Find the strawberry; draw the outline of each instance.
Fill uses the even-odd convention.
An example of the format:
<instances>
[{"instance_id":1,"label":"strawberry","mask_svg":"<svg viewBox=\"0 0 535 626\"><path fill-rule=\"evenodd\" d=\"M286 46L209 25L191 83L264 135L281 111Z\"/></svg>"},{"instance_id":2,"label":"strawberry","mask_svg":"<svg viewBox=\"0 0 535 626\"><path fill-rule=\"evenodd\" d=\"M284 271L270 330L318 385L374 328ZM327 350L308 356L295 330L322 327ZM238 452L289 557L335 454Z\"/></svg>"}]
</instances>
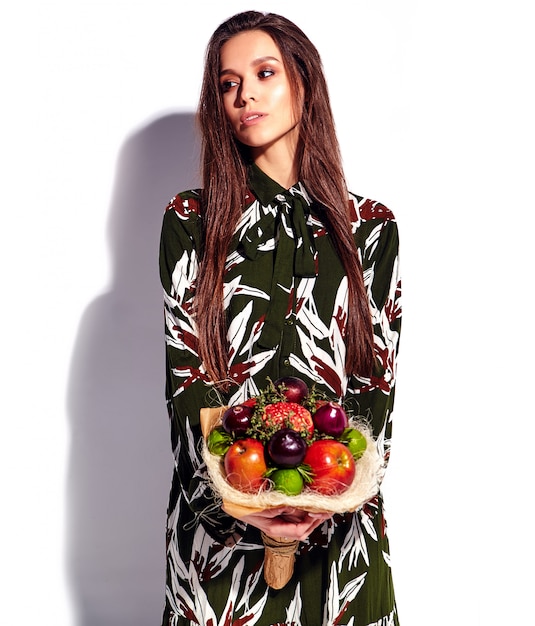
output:
<instances>
[{"instance_id":1,"label":"strawberry","mask_svg":"<svg viewBox=\"0 0 535 626\"><path fill-rule=\"evenodd\" d=\"M277 402L272 404L267 404L262 415L262 420L266 426L280 428L289 427L298 432L304 432L310 437L314 431L314 424L310 413L306 408L299 404L291 402Z\"/></svg>"}]
</instances>

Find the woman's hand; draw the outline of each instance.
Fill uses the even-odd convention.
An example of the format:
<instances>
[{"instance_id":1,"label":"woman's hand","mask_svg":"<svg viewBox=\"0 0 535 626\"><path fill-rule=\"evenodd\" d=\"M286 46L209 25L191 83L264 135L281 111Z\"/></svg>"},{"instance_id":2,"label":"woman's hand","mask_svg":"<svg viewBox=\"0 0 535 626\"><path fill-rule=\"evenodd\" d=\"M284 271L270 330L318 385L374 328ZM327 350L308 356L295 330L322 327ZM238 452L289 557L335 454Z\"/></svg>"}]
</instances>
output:
<instances>
[{"instance_id":1,"label":"woman's hand","mask_svg":"<svg viewBox=\"0 0 535 626\"><path fill-rule=\"evenodd\" d=\"M282 537L288 539L303 541L311 534L313 530L326 520L332 517L332 513L321 512L317 513L312 513L292 507L280 507L246 515L240 519L246 523L250 524L261 530L270 537Z\"/></svg>"}]
</instances>

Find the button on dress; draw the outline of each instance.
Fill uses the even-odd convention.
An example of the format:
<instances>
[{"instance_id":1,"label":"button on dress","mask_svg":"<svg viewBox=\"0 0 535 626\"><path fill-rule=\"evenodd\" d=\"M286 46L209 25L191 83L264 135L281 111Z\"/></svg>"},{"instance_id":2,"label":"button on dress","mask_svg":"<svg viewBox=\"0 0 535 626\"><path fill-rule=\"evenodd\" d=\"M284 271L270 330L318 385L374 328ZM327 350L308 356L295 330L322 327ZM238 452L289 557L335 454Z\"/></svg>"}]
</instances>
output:
<instances>
[{"instance_id":1,"label":"button on dress","mask_svg":"<svg viewBox=\"0 0 535 626\"><path fill-rule=\"evenodd\" d=\"M347 314L347 278L328 231L323 208L312 200L301 182L286 190L253 165L240 219L229 247L224 280L224 301L228 322L230 391L223 395L212 384L197 353L197 329L192 316L202 228L202 208L198 191L181 192L171 200L163 217L159 268L164 292L166 355L166 395L175 464L169 501L167 531L167 581L162 626L395 626L398 622L381 492L353 513L339 514L323 523L298 548L293 579L280 591L267 587L263 578L264 545L259 530L225 514L211 488L200 452L200 408L239 403L266 387L268 378L296 375L369 421L383 462L379 483L389 458L397 356L401 319L397 226L393 214L383 205L349 193L348 200L354 238L360 256L374 329L376 366L370 379L346 375L344 337Z\"/></svg>"}]
</instances>

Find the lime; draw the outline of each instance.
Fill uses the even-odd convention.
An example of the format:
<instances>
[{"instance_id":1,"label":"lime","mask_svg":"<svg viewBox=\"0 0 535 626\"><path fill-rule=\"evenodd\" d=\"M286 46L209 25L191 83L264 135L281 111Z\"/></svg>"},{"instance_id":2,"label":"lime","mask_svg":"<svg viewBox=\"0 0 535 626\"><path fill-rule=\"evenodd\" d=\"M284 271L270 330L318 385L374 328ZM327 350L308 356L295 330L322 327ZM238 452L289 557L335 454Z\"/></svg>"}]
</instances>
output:
<instances>
[{"instance_id":1,"label":"lime","mask_svg":"<svg viewBox=\"0 0 535 626\"><path fill-rule=\"evenodd\" d=\"M218 427L211 431L207 438L207 446L210 453L219 456L223 456L227 451L233 441L232 437L222 427Z\"/></svg>"},{"instance_id":2,"label":"lime","mask_svg":"<svg viewBox=\"0 0 535 626\"><path fill-rule=\"evenodd\" d=\"M344 432L341 438L343 442L347 445L355 460L358 460L364 453L367 447L367 441L364 435L358 430L354 428L347 428Z\"/></svg>"},{"instance_id":3,"label":"lime","mask_svg":"<svg viewBox=\"0 0 535 626\"><path fill-rule=\"evenodd\" d=\"M283 469L278 469L269 474L269 477L273 484L274 489L283 493L291 496L300 494L304 486L304 480L300 472L294 468Z\"/></svg>"}]
</instances>

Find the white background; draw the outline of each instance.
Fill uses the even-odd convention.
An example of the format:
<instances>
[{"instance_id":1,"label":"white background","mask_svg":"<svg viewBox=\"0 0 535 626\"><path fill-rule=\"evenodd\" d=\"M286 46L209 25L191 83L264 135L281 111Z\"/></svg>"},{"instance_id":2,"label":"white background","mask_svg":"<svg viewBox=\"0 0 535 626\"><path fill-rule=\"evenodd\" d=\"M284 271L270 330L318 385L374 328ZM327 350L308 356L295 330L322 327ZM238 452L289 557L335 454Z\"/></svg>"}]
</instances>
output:
<instances>
[{"instance_id":1,"label":"white background","mask_svg":"<svg viewBox=\"0 0 535 626\"><path fill-rule=\"evenodd\" d=\"M351 190L388 204L400 223L405 294L394 447L385 486L395 582L403 626L500 625L531 622L532 509L533 407L533 298L532 251L534 155L533 24L527 1L333 1L326 3L264 1L259 6L238 1L22 1L3 5L0 16L2 68L1 125L1 366L0 501L2 505L0 545L0 623L57 626L146 626L159 624L164 582L164 526L171 460L163 392L163 337L157 262L160 217L171 194L197 183L192 114L196 106L205 45L213 29L229 15L249 7L282 13L302 26L323 55Z\"/></svg>"}]
</instances>

